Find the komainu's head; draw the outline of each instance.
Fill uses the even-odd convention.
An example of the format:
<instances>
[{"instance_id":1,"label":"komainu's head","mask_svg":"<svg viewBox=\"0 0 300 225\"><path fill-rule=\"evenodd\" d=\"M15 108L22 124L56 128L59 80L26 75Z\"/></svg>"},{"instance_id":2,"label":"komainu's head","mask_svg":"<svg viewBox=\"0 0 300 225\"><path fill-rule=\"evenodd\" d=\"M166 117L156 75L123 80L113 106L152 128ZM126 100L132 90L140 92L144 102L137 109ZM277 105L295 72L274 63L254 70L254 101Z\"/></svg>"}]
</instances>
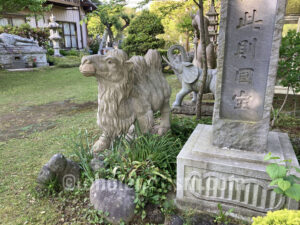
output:
<instances>
[{"instance_id":1,"label":"komainu's head","mask_svg":"<svg viewBox=\"0 0 300 225\"><path fill-rule=\"evenodd\" d=\"M103 79L107 81L113 82L117 82L124 79L124 78L128 80L132 70L133 64L132 62L128 61L128 56L124 51L116 49L110 51L105 55L100 55L84 56L82 59L81 64L79 68L81 73L86 76L96 76L101 80Z\"/></svg>"}]
</instances>

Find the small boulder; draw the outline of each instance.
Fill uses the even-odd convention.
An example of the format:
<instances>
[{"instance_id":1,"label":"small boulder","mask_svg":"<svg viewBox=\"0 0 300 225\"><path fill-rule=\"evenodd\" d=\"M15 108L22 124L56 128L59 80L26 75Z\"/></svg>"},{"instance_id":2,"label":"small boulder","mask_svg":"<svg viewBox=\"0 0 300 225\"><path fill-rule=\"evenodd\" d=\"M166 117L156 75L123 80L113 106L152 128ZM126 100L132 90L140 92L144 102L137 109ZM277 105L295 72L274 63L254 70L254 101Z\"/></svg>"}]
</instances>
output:
<instances>
[{"instance_id":1,"label":"small boulder","mask_svg":"<svg viewBox=\"0 0 300 225\"><path fill-rule=\"evenodd\" d=\"M51 180L57 179L57 180L61 186L65 189L70 189L74 188L77 181L79 180L80 176L80 168L78 164L70 160L65 158L62 154L55 154L42 168L38 176L37 180L38 184L42 186L46 186Z\"/></svg>"},{"instance_id":2,"label":"small boulder","mask_svg":"<svg viewBox=\"0 0 300 225\"><path fill-rule=\"evenodd\" d=\"M101 159L97 158L93 158L90 163L90 166L93 172L95 172L102 168L104 168L104 163Z\"/></svg>"},{"instance_id":3,"label":"small boulder","mask_svg":"<svg viewBox=\"0 0 300 225\"><path fill-rule=\"evenodd\" d=\"M94 181L90 189L90 200L96 210L100 210L109 215L105 216L108 221L113 224L119 224L123 221L129 223L133 219L135 206L134 201L135 197L135 193L134 189L129 187L125 184L121 183L120 181L114 180L99 179Z\"/></svg>"},{"instance_id":4,"label":"small boulder","mask_svg":"<svg viewBox=\"0 0 300 225\"><path fill-rule=\"evenodd\" d=\"M177 215L171 215L169 219L167 221L166 219L165 225L183 225L184 223L183 219L179 216Z\"/></svg>"},{"instance_id":5,"label":"small boulder","mask_svg":"<svg viewBox=\"0 0 300 225\"><path fill-rule=\"evenodd\" d=\"M214 218L206 214L196 214L192 216L189 221L190 223L188 224L195 225L215 225L214 220Z\"/></svg>"},{"instance_id":6,"label":"small boulder","mask_svg":"<svg viewBox=\"0 0 300 225\"><path fill-rule=\"evenodd\" d=\"M164 215L158 206L150 203L145 207L146 215L146 221L151 224L163 224L165 220L165 216Z\"/></svg>"}]
</instances>

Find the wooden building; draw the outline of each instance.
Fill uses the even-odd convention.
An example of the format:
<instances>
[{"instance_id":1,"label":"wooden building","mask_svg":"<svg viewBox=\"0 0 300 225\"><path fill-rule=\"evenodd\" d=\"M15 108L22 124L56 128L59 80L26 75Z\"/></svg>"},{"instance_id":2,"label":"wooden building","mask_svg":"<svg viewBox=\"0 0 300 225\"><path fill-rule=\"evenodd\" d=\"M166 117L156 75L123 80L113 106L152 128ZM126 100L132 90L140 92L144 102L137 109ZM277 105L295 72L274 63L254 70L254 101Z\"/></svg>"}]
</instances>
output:
<instances>
[{"instance_id":1,"label":"wooden building","mask_svg":"<svg viewBox=\"0 0 300 225\"><path fill-rule=\"evenodd\" d=\"M44 15L35 17L29 16L29 12L25 10L24 11L12 14L8 14L2 15L2 18L0 18L0 26L7 25L19 26L24 23L28 23L32 27L47 27L51 13L56 17L56 21L61 24L62 30L61 36L63 37L61 44L61 48L69 49L73 48L80 49L87 47L87 27L85 23L79 23L86 15L89 12L96 9L96 6L89 0L48 0L45 4L53 4L52 9L48 12L44 13Z\"/></svg>"}]
</instances>

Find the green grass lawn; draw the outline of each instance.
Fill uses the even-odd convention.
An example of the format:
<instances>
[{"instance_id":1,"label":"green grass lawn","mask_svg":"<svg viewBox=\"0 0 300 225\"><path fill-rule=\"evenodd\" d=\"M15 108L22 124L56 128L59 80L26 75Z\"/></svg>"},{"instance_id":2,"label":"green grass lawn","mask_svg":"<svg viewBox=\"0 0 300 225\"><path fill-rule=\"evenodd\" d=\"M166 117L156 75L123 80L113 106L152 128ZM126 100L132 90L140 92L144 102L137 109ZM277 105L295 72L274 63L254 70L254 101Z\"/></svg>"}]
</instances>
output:
<instances>
[{"instance_id":1,"label":"green grass lawn","mask_svg":"<svg viewBox=\"0 0 300 225\"><path fill-rule=\"evenodd\" d=\"M36 197L36 178L40 169L50 158L54 153L62 153L69 157L72 151L68 145L68 141L71 134L81 129L86 129L90 132L95 134L99 133L96 123L96 107L84 107L78 108L64 104L64 100L71 100L72 103L81 103L90 101L95 102L97 99L97 83L95 78L87 78L81 75L77 68L53 68L39 70L28 72L8 72L0 71L0 134L10 130L14 131L15 127L18 127L18 131L25 131L17 138L7 138L1 141L0 138L0 224L57 224L62 215L58 208L57 202L47 198L40 198ZM180 86L175 76L166 77L173 89L171 103L175 100L175 95ZM51 124L50 127L38 126L41 124ZM43 129L34 129L31 127L42 127ZM10 123L8 118L17 124ZM57 110L58 106L65 110ZM48 108L43 108L46 104Z\"/></svg>"}]
</instances>

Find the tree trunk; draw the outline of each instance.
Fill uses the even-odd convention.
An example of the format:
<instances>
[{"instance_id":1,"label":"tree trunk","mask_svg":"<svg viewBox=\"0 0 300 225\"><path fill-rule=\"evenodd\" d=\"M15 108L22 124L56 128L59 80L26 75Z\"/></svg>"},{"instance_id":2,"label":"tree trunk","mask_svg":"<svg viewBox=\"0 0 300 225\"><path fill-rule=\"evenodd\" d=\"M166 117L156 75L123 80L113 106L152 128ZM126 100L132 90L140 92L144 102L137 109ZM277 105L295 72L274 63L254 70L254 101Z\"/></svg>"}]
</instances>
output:
<instances>
[{"instance_id":1,"label":"tree trunk","mask_svg":"<svg viewBox=\"0 0 300 225\"><path fill-rule=\"evenodd\" d=\"M288 86L286 95L284 100L280 108L276 114L274 109L273 111L274 113L273 119L271 123L271 127L274 127L275 123L279 116L279 115L283 109L287 101L289 93L289 90L290 86Z\"/></svg>"},{"instance_id":2,"label":"tree trunk","mask_svg":"<svg viewBox=\"0 0 300 225\"><path fill-rule=\"evenodd\" d=\"M109 35L109 41L107 45L109 47L113 47L113 43L114 39L112 29L111 31L111 27L107 27L108 37Z\"/></svg>"},{"instance_id":3,"label":"tree trunk","mask_svg":"<svg viewBox=\"0 0 300 225\"><path fill-rule=\"evenodd\" d=\"M186 52L188 53L190 51L189 42L189 32L187 31L185 35L186 35Z\"/></svg>"},{"instance_id":4,"label":"tree trunk","mask_svg":"<svg viewBox=\"0 0 300 225\"><path fill-rule=\"evenodd\" d=\"M206 84L207 74L207 66L206 47L206 41L205 34L204 21L203 2L204 1L200 0L199 1L197 4L196 0L192 0L198 5L199 9L200 23L199 32L200 30L200 38L202 51L202 64L203 64L201 81L199 90L197 98L196 111L196 117L197 119L201 119L201 108L203 95Z\"/></svg>"}]
</instances>

